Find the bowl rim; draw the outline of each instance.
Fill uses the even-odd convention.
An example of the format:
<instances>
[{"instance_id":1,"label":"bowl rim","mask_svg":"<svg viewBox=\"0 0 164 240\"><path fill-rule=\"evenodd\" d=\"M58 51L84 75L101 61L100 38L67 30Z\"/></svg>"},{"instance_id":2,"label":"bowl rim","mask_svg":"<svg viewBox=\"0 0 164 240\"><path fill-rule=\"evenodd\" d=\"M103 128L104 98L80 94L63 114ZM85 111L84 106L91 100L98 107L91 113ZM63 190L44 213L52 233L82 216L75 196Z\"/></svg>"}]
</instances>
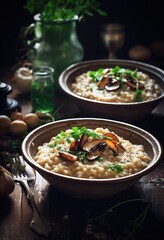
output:
<instances>
[{"instance_id":1,"label":"bowl rim","mask_svg":"<svg viewBox=\"0 0 164 240\"><path fill-rule=\"evenodd\" d=\"M43 173L45 176L46 172L52 176L64 179L67 179L67 181L74 181L84 183L84 182L89 183L96 182L94 183L105 184L120 182L123 182L129 180L133 181L135 179L139 179L143 176L147 174L156 167L162 155L162 147L160 143L157 139L157 138L147 131L141 128L131 124L125 122L103 118L90 118L86 117L88 118L71 118L59 120L45 124L31 131L24 139L21 146L23 156L24 156L27 163L36 170ZM103 121L113 124L111 123L118 125L122 128L123 127L129 128L134 131L138 133L141 133L147 136L147 140L151 145L155 144L158 150L158 151L153 150L156 148L152 148L154 153L156 152L156 159L154 159L149 163L147 167L134 174L126 176L114 178L97 179L81 178L74 177L61 174L53 172L44 168L37 163L30 155L29 150L28 152L26 146L28 142L32 144L32 138L34 134L39 133L40 130L45 131L43 130L52 125L60 123L64 123L78 121L86 121L84 120L91 121Z\"/></svg>"},{"instance_id":2,"label":"bowl rim","mask_svg":"<svg viewBox=\"0 0 164 240\"><path fill-rule=\"evenodd\" d=\"M69 95L83 101L90 102L94 103L98 105L103 105L101 104L108 106L108 105L113 106L124 106L139 105L143 105L154 102L162 100L164 97L164 91L163 89L161 95L155 98L155 99L143 101L141 102L136 102L124 103L110 102L100 101L93 99L86 98L76 94L71 91L67 84L67 80L64 80L65 75L71 75L71 74L76 68L79 69L89 65L90 64L98 64L98 63L102 64L109 63L113 63L117 64L121 63L129 64L133 66L135 65L144 69L146 70L144 71L149 71L154 74L154 73L160 77L160 79L161 77L164 85L164 70L160 69L160 68L150 64L145 63L138 61L129 60L123 59L102 59L98 60L90 60L77 63L73 64L69 66L64 70L61 73L59 77L59 85L63 91L67 93Z\"/></svg>"}]
</instances>

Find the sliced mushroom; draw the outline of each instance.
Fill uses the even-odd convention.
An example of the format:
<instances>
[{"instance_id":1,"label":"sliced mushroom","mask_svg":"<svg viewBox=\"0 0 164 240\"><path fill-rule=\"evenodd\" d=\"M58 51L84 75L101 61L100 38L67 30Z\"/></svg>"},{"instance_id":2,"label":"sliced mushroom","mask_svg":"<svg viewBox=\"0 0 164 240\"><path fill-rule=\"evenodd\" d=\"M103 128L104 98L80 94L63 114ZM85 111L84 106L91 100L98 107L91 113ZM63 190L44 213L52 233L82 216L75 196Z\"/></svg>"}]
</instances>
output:
<instances>
[{"instance_id":1,"label":"sliced mushroom","mask_svg":"<svg viewBox=\"0 0 164 240\"><path fill-rule=\"evenodd\" d=\"M101 156L101 150L97 148L95 151L87 153L86 155L86 159L90 161L94 161L95 160L100 156Z\"/></svg>"},{"instance_id":2,"label":"sliced mushroom","mask_svg":"<svg viewBox=\"0 0 164 240\"><path fill-rule=\"evenodd\" d=\"M139 89L144 89L144 85L139 81L133 78L129 77L126 82L126 83L130 88L134 90Z\"/></svg>"},{"instance_id":3,"label":"sliced mushroom","mask_svg":"<svg viewBox=\"0 0 164 240\"><path fill-rule=\"evenodd\" d=\"M111 139L111 141L114 143L118 150L125 151L125 149L119 141L118 137L113 133L109 132L111 133L107 133L103 135L106 137L112 138ZM111 143L110 146L112 145ZM109 145L109 142L108 143Z\"/></svg>"},{"instance_id":4,"label":"sliced mushroom","mask_svg":"<svg viewBox=\"0 0 164 240\"><path fill-rule=\"evenodd\" d=\"M105 140L99 139L94 139L96 140L89 141L85 143L82 147L83 150L87 152L91 152L95 151L95 150L99 145L99 149L100 147L102 150L102 146L104 146L107 144L103 141Z\"/></svg>"},{"instance_id":5,"label":"sliced mushroom","mask_svg":"<svg viewBox=\"0 0 164 240\"><path fill-rule=\"evenodd\" d=\"M108 84L110 80L109 77L103 77L101 81L98 83L97 87L100 89L104 89L107 84Z\"/></svg>"},{"instance_id":6,"label":"sliced mushroom","mask_svg":"<svg viewBox=\"0 0 164 240\"><path fill-rule=\"evenodd\" d=\"M88 136L85 134L83 134L80 139L79 144L79 149L82 149L83 145L88 141Z\"/></svg>"},{"instance_id":7,"label":"sliced mushroom","mask_svg":"<svg viewBox=\"0 0 164 240\"><path fill-rule=\"evenodd\" d=\"M78 158L77 156L64 151L59 151L59 156L64 159L69 161L74 162L79 159Z\"/></svg>"},{"instance_id":8,"label":"sliced mushroom","mask_svg":"<svg viewBox=\"0 0 164 240\"><path fill-rule=\"evenodd\" d=\"M104 70L103 68L103 75L105 75L110 72L110 69L109 68L105 68Z\"/></svg>"},{"instance_id":9,"label":"sliced mushroom","mask_svg":"<svg viewBox=\"0 0 164 240\"><path fill-rule=\"evenodd\" d=\"M118 138L114 133L110 132L109 133L105 133L104 136L112 139L110 140L113 141L119 142L119 139Z\"/></svg>"},{"instance_id":10,"label":"sliced mushroom","mask_svg":"<svg viewBox=\"0 0 164 240\"><path fill-rule=\"evenodd\" d=\"M105 141L102 142L97 145L97 147L99 150L100 151L104 151L104 150L106 146L107 145Z\"/></svg>"},{"instance_id":11,"label":"sliced mushroom","mask_svg":"<svg viewBox=\"0 0 164 240\"><path fill-rule=\"evenodd\" d=\"M110 78L110 79L109 83L105 85L105 89L108 91L115 91L119 89L121 85L120 81L119 80Z\"/></svg>"},{"instance_id":12,"label":"sliced mushroom","mask_svg":"<svg viewBox=\"0 0 164 240\"><path fill-rule=\"evenodd\" d=\"M116 143L111 141L112 140L105 139L104 140L107 144L108 147L112 150L115 155L118 155L118 148Z\"/></svg>"},{"instance_id":13,"label":"sliced mushroom","mask_svg":"<svg viewBox=\"0 0 164 240\"><path fill-rule=\"evenodd\" d=\"M121 150L123 153L125 150L125 149L122 145L122 144L118 142L116 145L120 151Z\"/></svg>"},{"instance_id":14,"label":"sliced mushroom","mask_svg":"<svg viewBox=\"0 0 164 240\"><path fill-rule=\"evenodd\" d=\"M72 142L70 146L70 151L78 151L79 147L79 142L76 140L72 141Z\"/></svg>"}]
</instances>

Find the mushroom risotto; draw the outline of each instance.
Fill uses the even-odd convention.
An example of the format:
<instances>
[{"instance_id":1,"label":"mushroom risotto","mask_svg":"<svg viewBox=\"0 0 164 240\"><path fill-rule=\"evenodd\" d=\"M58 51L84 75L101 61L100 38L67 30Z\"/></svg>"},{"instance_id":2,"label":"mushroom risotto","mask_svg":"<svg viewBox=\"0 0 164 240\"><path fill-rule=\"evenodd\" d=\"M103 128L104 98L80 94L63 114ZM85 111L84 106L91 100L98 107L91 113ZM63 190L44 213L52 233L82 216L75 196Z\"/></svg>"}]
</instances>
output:
<instances>
[{"instance_id":1,"label":"mushroom risotto","mask_svg":"<svg viewBox=\"0 0 164 240\"><path fill-rule=\"evenodd\" d=\"M38 151L35 157L35 161L44 168L56 173L81 178L103 179L104 178L114 178L121 177L133 174L143 169L147 166L150 159L146 152L143 145L134 144L106 128L89 129L85 127L80 128L75 126L65 131L61 131L58 135L51 138L50 142L46 143L38 147Z\"/></svg>"},{"instance_id":2,"label":"mushroom risotto","mask_svg":"<svg viewBox=\"0 0 164 240\"><path fill-rule=\"evenodd\" d=\"M135 70L131 70L127 68L121 68L117 66L113 68L98 69L97 71L89 71L80 75L80 76L76 77L75 82L73 82L71 86L74 93L85 98L106 102L112 102L125 103L145 101L151 100L156 98L161 95L160 86L156 83L154 79L152 79L146 74L140 71Z\"/></svg>"}]
</instances>

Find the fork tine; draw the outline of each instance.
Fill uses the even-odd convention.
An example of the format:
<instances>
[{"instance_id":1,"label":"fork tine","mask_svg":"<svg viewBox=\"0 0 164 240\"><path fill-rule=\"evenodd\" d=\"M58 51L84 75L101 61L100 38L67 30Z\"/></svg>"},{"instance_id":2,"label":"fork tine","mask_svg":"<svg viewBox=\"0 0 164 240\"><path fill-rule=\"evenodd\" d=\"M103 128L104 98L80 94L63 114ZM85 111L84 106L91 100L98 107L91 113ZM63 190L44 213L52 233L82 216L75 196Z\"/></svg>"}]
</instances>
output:
<instances>
[{"instance_id":1,"label":"fork tine","mask_svg":"<svg viewBox=\"0 0 164 240\"><path fill-rule=\"evenodd\" d=\"M18 175L21 176L21 174L24 175L26 174L26 169L25 171L26 166L25 161L24 161L22 156L18 156L20 155L17 153L16 154L12 154L11 159L12 159L11 164L12 162L12 173L18 176Z\"/></svg>"},{"instance_id":2,"label":"fork tine","mask_svg":"<svg viewBox=\"0 0 164 240\"><path fill-rule=\"evenodd\" d=\"M26 173L26 168L25 170L26 166L26 165L21 155L20 157L19 154L17 154L15 155L15 159L19 172L19 174L21 174L25 175Z\"/></svg>"},{"instance_id":3,"label":"fork tine","mask_svg":"<svg viewBox=\"0 0 164 240\"><path fill-rule=\"evenodd\" d=\"M19 154L12 154L11 157L11 162L10 166L11 168L11 172L15 181L19 181L23 183L23 179L26 180L28 180L27 174L25 168L26 166L23 159L20 158Z\"/></svg>"},{"instance_id":4,"label":"fork tine","mask_svg":"<svg viewBox=\"0 0 164 240\"><path fill-rule=\"evenodd\" d=\"M12 176L17 176L18 174L18 169L17 162L15 160L15 154L12 154L11 157L10 165L12 174L14 175Z\"/></svg>"}]
</instances>

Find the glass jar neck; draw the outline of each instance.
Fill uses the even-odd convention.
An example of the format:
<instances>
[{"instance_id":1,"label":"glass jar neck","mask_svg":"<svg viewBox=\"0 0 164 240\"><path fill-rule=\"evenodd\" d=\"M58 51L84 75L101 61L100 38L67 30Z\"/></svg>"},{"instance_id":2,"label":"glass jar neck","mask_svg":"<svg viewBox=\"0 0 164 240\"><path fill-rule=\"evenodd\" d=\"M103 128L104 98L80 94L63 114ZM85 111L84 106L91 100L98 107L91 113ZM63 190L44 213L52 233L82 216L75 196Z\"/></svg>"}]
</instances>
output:
<instances>
[{"instance_id":1,"label":"glass jar neck","mask_svg":"<svg viewBox=\"0 0 164 240\"><path fill-rule=\"evenodd\" d=\"M72 22L76 22L80 19L79 18L76 14L73 18L67 19L57 19L47 20L43 20L40 18L40 14L36 14L34 17L34 21L37 23L40 23L48 25L60 24L64 24L68 23L68 24Z\"/></svg>"},{"instance_id":2,"label":"glass jar neck","mask_svg":"<svg viewBox=\"0 0 164 240\"><path fill-rule=\"evenodd\" d=\"M36 76L44 78L50 76L52 76L54 72L54 69L52 67L44 66L39 66L41 67L37 67L33 68L33 75Z\"/></svg>"}]
</instances>

